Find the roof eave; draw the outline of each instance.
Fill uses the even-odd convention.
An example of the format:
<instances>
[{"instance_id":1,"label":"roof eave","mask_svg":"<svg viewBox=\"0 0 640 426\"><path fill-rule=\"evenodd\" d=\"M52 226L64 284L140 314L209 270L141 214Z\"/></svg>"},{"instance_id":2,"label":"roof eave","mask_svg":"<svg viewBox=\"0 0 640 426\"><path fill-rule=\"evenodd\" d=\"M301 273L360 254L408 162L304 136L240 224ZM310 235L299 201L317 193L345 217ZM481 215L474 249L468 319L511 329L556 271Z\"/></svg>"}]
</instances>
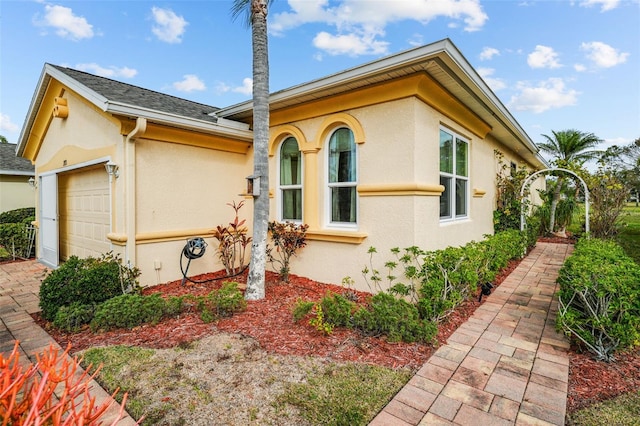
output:
<instances>
[{"instance_id":1,"label":"roof eave","mask_svg":"<svg viewBox=\"0 0 640 426\"><path fill-rule=\"evenodd\" d=\"M247 124L225 119L220 122L215 123L163 112L155 110L127 104L107 101L104 110L106 112L117 115L122 115L130 117L143 117L150 121L165 125L209 133L213 133L249 141L253 141L253 132L249 130L249 125Z\"/></svg>"}]
</instances>

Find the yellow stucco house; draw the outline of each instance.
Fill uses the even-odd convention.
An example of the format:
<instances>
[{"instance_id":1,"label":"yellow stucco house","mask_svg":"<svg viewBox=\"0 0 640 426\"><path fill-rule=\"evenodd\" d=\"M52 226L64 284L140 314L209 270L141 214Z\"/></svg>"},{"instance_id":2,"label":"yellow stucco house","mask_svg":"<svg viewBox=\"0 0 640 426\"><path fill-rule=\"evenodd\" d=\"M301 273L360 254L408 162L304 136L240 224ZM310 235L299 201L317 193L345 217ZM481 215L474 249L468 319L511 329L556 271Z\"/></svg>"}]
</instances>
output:
<instances>
[{"instance_id":1,"label":"yellow stucco house","mask_svg":"<svg viewBox=\"0 0 640 426\"><path fill-rule=\"evenodd\" d=\"M292 273L338 284L346 275L358 280L370 246L383 253L396 246L435 249L479 239L493 232L492 213L495 207L495 183L498 164L494 150L502 152L506 161L535 170L546 166L534 143L450 40L446 39L271 94L270 99L270 169L271 219L309 224L309 242L292 264ZM18 143L18 154L35 163L37 186L38 259L53 267L70 255L89 256L113 250L141 269L143 286L182 278L179 256L187 238L202 236L210 243L206 256L190 265L189 275L223 268L215 253L214 227L228 222L234 215L226 203L248 199L240 214L250 222L253 212L245 178L253 173L251 101L219 109L63 67L45 64Z\"/></svg>"},{"instance_id":2,"label":"yellow stucco house","mask_svg":"<svg viewBox=\"0 0 640 426\"><path fill-rule=\"evenodd\" d=\"M34 167L30 162L23 158L16 156L16 144L0 143L0 213L21 208L35 207L35 197L33 189L29 183L29 179L34 177L35 174Z\"/></svg>"}]
</instances>

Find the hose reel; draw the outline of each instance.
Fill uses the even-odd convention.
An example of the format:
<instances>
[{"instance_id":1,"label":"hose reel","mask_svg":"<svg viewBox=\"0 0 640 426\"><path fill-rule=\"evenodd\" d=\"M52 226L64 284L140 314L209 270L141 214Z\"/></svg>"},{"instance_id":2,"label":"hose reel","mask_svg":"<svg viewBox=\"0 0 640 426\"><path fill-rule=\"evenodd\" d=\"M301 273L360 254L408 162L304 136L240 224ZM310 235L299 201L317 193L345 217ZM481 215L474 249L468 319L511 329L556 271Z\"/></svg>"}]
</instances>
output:
<instances>
[{"instance_id":1,"label":"hose reel","mask_svg":"<svg viewBox=\"0 0 640 426\"><path fill-rule=\"evenodd\" d=\"M190 264L192 260L197 259L203 256L206 250L207 244L204 239L200 237L196 237L188 240L184 247L182 251L182 255L180 261L180 265L183 276L182 283L180 284L184 285L187 279L187 274ZM187 265L185 270L183 267L183 257L186 257L188 260Z\"/></svg>"}]
</instances>

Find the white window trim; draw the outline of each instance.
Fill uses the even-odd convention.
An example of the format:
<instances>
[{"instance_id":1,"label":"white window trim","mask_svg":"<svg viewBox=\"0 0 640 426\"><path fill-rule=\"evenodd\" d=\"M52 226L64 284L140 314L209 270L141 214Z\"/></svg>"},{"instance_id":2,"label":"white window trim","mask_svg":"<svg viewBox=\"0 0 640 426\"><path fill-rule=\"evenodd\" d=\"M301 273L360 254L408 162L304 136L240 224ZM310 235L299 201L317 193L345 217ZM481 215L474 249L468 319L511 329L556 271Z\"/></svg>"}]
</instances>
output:
<instances>
[{"instance_id":1,"label":"white window trim","mask_svg":"<svg viewBox=\"0 0 640 426\"><path fill-rule=\"evenodd\" d=\"M300 143L294 136L290 135L282 140L279 144L277 152L277 177L276 175L277 183L277 194L276 198L277 208L277 217L280 222L284 222L286 221L298 224L304 223L304 217L305 213L304 208L304 201L302 203L301 220L284 219L282 206L283 198L283 190L288 189L300 189L302 200L304 200L304 155L300 152L301 170L301 174L300 178L301 182L299 185L281 185L281 151L285 141L289 139L290 137L294 139L298 145L300 151Z\"/></svg>"},{"instance_id":2,"label":"white window trim","mask_svg":"<svg viewBox=\"0 0 640 426\"><path fill-rule=\"evenodd\" d=\"M471 153L471 144L469 139L450 129L451 128L440 126L439 131L443 131L452 135L454 143L453 148L453 163L454 171L456 171L456 158L457 152L456 141L459 139L467 144L467 176L460 176L454 173L447 173L439 171L439 176L443 176L451 178L451 187L455 192L456 182L457 179L464 180L467 182L466 187L466 214L462 215L456 215L456 206L455 204L456 194L452 193L449 201L450 205L451 217L439 217L440 223L449 223L469 220L471 216L470 211L471 206L470 203L471 198L470 194L471 190L470 189L471 163L470 159ZM438 162L438 167L440 170L440 165Z\"/></svg>"},{"instance_id":3,"label":"white window trim","mask_svg":"<svg viewBox=\"0 0 640 426\"><path fill-rule=\"evenodd\" d=\"M352 187L357 188L359 175L358 146L354 138L355 154L356 182L337 182L333 183L329 182L330 142L331 138L335 132L343 128L348 129L354 134L352 129L347 126L340 126L335 128L329 133L324 146L327 148L324 157L324 216L325 228L330 229L357 230L359 226L360 214L359 198L356 189L356 220L354 223L348 222L332 222L332 198L331 189L335 187Z\"/></svg>"}]
</instances>

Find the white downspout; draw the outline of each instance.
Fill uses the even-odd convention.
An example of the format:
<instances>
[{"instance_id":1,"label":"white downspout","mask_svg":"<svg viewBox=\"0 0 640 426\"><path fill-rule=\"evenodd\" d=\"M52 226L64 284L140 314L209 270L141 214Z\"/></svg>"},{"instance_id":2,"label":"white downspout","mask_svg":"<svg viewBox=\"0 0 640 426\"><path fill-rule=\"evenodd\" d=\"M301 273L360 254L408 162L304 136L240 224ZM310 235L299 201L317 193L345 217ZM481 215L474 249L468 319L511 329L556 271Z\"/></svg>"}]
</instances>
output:
<instances>
[{"instance_id":1,"label":"white downspout","mask_svg":"<svg viewBox=\"0 0 640 426\"><path fill-rule=\"evenodd\" d=\"M125 143L125 161L126 165L125 182L125 221L127 240L125 253L126 259L132 266L136 266L136 174L136 169L135 165L136 161L136 152L135 141L137 137L141 137L146 132L147 122L146 118L141 117L137 117L135 128L126 136Z\"/></svg>"}]
</instances>

